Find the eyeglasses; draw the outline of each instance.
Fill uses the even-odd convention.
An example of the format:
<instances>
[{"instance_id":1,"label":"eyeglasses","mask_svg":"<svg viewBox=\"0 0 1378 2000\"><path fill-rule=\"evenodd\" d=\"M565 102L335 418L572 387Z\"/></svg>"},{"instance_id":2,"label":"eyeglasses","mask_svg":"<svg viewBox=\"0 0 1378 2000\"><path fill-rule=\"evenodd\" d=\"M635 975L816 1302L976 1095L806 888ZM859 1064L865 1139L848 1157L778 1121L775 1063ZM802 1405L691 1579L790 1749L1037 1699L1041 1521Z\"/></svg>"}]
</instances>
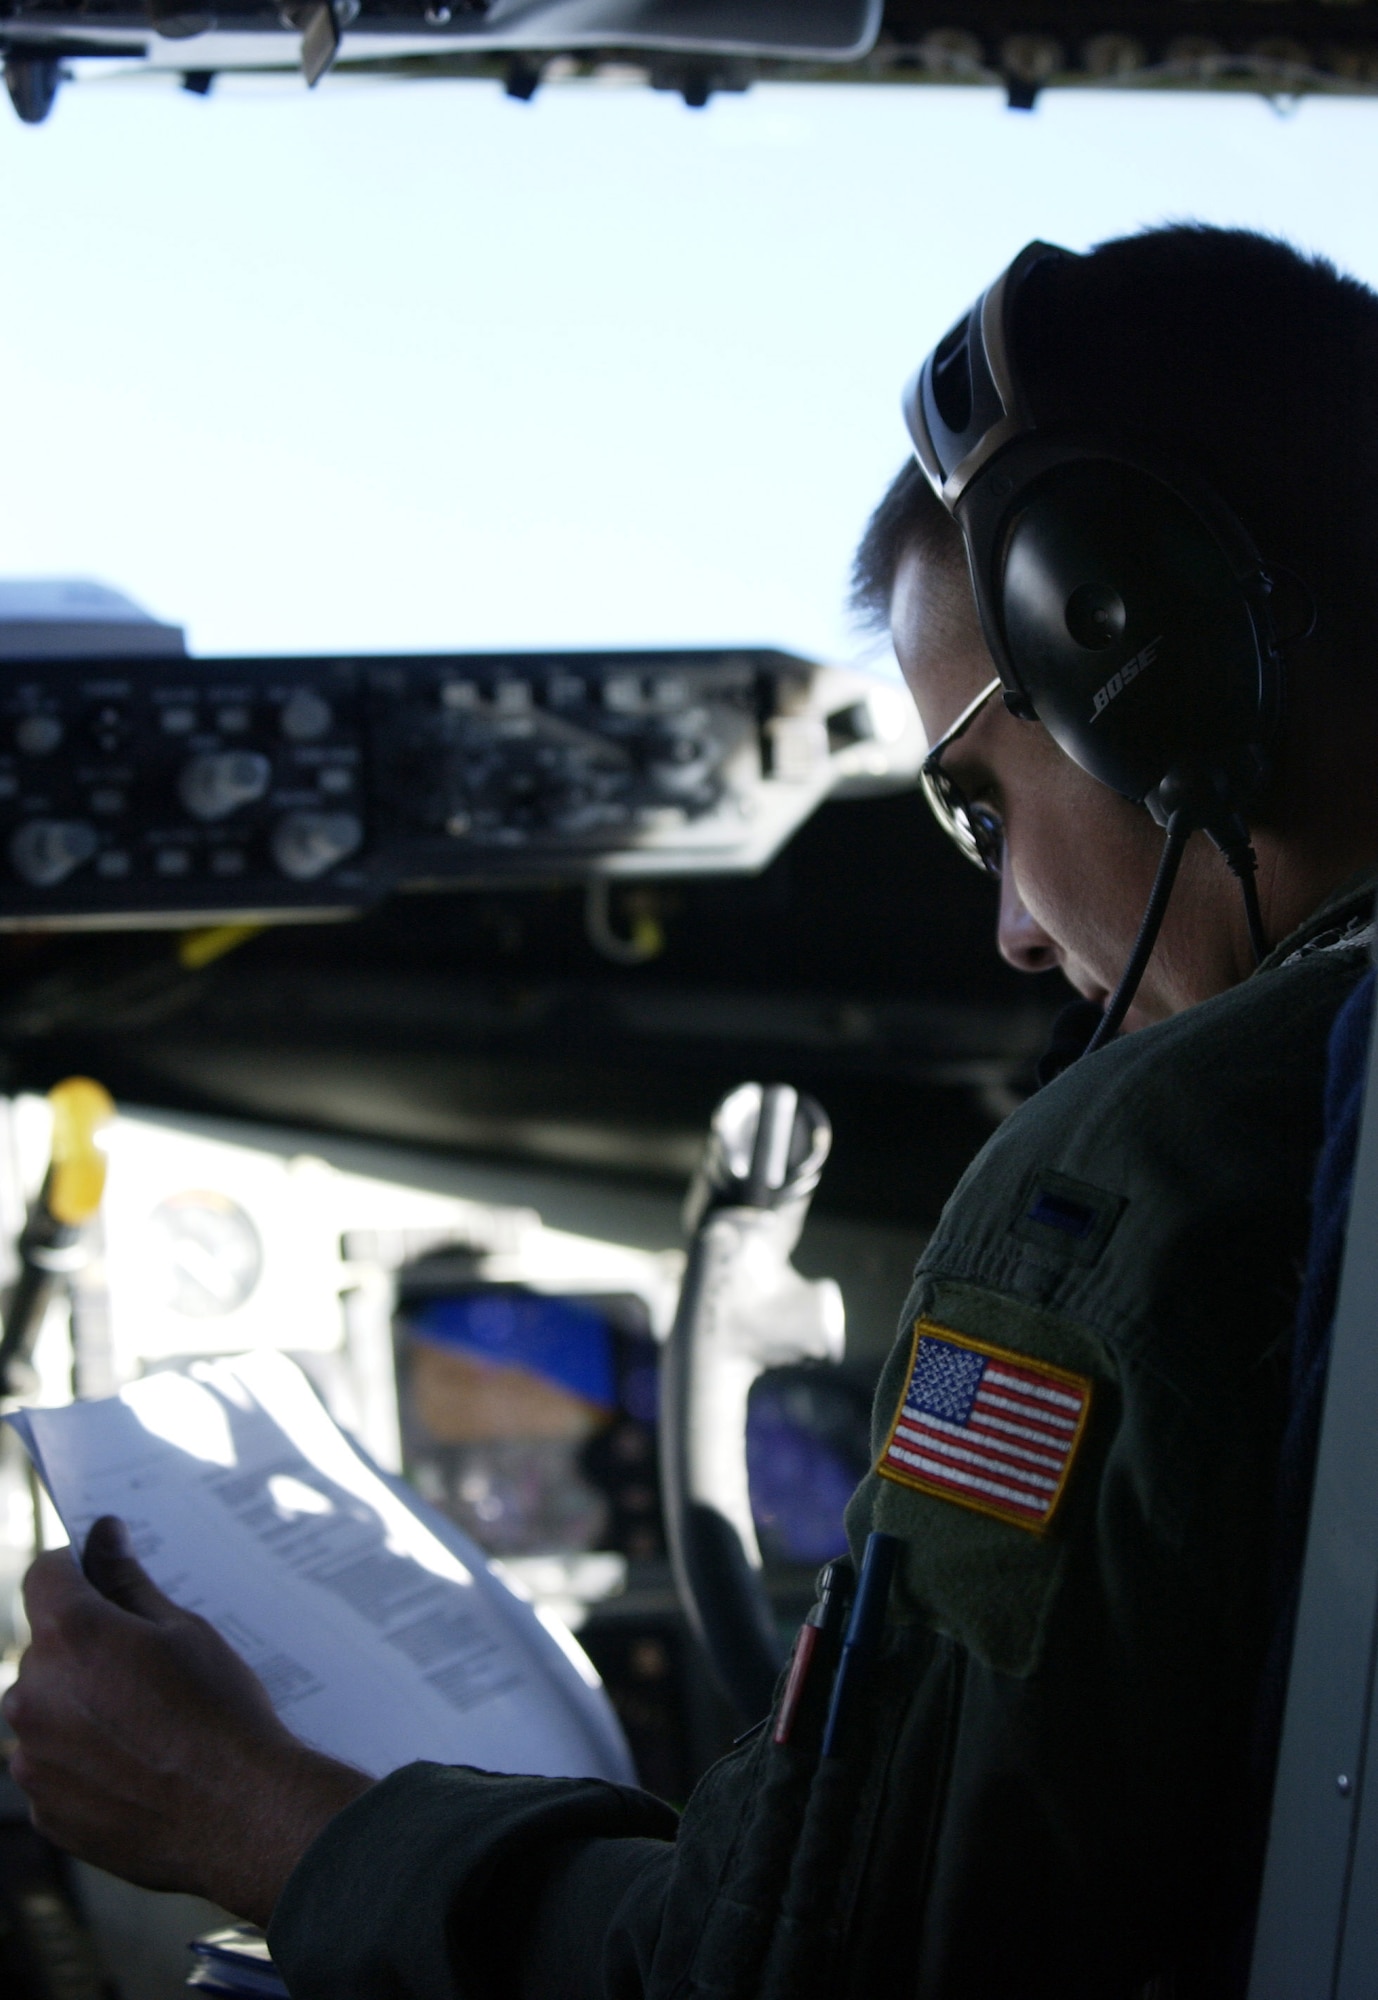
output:
<instances>
[{"instance_id":1,"label":"eyeglasses","mask_svg":"<svg viewBox=\"0 0 1378 2000\"><path fill-rule=\"evenodd\" d=\"M998 810L988 804L970 802L940 761L948 749L964 734L1003 685L998 676L979 693L929 751L921 767L920 778L927 801L940 826L967 859L997 879L1002 871L1004 844L1004 821Z\"/></svg>"}]
</instances>

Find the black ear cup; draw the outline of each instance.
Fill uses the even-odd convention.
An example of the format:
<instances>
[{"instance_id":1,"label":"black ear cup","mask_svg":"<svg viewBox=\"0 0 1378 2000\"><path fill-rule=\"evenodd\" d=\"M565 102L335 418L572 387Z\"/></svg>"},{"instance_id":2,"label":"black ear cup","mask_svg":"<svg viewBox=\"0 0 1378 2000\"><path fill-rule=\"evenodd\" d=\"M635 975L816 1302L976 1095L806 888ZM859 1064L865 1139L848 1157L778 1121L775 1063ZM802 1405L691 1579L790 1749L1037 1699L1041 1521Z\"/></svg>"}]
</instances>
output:
<instances>
[{"instance_id":1,"label":"black ear cup","mask_svg":"<svg viewBox=\"0 0 1378 2000\"><path fill-rule=\"evenodd\" d=\"M1129 799L1147 802L1163 820L1174 804L1211 795L1240 812L1261 779L1277 701L1276 672L1262 572L1238 525L1222 536L1203 512L1157 475L1117 459L1088 456L1053 464L1019 487L988 571L987 611L993 611L1016 688L1066 753L1096 778Z\"/></svg>"},{"instance_id":2,"label":"black ear cup","mask_svg":"<svg viewBox=\"0 0 1378 2000\"><path fill-rule=\"evenodd\" d=\"M1014 715L1042 722L1065 751L1094 777L1167 822L1204 828L1236 861L1248 850L1247 816L1266 775L1268 750L1281 709L1281 670L1266 573L1244 527L1206 486L1159 462L1151 439L1113 441L1041 428L1018 375L1017 302L1027 287L1071 260L1071 253L1037 241L1027 246L931 354L903 393L906 425L929 483L962 530L983 629Z\"/></svg>"},{"instance_id":3,"label":"black ear cup","mask_svg":"<svg viewBox=\"0 0 1378 2000\"><path fill-rule=\"evenodd\" d=\"M1208 488L1159 464L1155 449L1041 429L1019 378L1016 300L1038 273L1067 261L1070 254L1039 242L1028 245L923 364L904 391L903 410L915 453L935 493L961 528L982 627L1013 715L1043 724L1065 752L1096 780L1149 810L1166 830L1158 871L1133 950L1086 1052L1118 1033L1153 951L1187 842L1196 830L1212 838L1240 883L1255 957L1268 949L1248 820L1267 775L1267 754L1282 708L1281 661L1269 599L1272 586L1244 527Z\"/></svg>"}]
</instances>

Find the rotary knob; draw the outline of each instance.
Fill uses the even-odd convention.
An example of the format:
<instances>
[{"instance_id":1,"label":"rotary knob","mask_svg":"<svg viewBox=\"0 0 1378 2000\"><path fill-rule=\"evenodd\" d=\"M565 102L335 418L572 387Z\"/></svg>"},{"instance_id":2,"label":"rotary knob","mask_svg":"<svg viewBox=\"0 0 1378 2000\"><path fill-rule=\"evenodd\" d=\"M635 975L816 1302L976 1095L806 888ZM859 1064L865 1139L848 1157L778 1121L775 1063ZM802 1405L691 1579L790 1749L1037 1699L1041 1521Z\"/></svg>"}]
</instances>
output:
<instances>
[{"instance_id":1,"label":"rotary knob","mask_svg":"<svg viewBox=\"0 0 1378 2000\"><path fill-rule=\"evenodd\" d=\"M701 793L712 775L717 756L717 746L711 740L705 741L689 733L675 732L653 747L649 775L657 791L673 798L692 798Z\"/></svg>"},{"instance_id":2,"label":"rotary knob","mask_svg":"<svg viewBox=\"0 0 1378 2000\"><path fill-rule=\"evenodd\" d=\"M23 716L15 730L15 746L25 755L40 757L49 755L61 745L65 732L60 718L48 712L38 712Z\"/></svg>"},{"instance_id":3,"label":"rotary knob","mask_svg":"<svg viewBox=\"0 0 1378 2000\"><path fill-rule=\"evenodd\" d=\"M60 884L95 855L100 839L95 828L86 822L38 819L20 826L11 838L9 849L11 864L22 881L36 888L51 888Z\"/></svg>"},{"instance_id":4,"label":"rotary knob","mask_svg":"<svg viewBox=\"0 0 1378 2000\"><path fill-rule=\"evenodd\" d=\"M178 781L179 795L188 812L199 821L212 822L226 818L241 807L263 797L271 783L272 767L268 759L260 753L247 751L228 751L194 756L183 768Z\"/></svg>"},{"instance_id":5,"label":"rotary knob","mask_svg":"<svg viewBox=\"0 0 1378 2000\"><path fill-rule=\"evenodd\" d=\"M288 813L279 822L271 839L273 857L283 874L296 881L309 881L319 877L358 848L363 838L363 827L356 814L345 812L332 813L301 810Z\"/></svg>"},{"instance_id":6,"label":"rotary knob","mask_svg":"<svg viewBox=\"0 0 1378 2000\"><path fill-rule=\"evenodd\" d=\"M330 703L312 688L299 688L288 699L281 710L280 725L284 737L290 742L303 743L316 741L328 734L333 726L334 716Z\"/></svg>"}]
</instances>

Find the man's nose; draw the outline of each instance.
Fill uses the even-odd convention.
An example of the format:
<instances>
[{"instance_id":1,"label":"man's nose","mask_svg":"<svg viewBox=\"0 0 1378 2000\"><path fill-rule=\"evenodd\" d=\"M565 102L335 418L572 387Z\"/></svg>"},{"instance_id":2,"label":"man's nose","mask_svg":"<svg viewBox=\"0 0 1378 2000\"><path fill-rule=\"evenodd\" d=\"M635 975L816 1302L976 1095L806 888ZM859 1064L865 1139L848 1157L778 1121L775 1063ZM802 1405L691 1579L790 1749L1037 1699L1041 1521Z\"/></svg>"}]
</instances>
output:
<instances>
[{"instance_id":1,"label":"man's nose","mask_svg":"<svg viewBox=\"0 0 1378 2000\"><path fill-rule=\"evenodd\" d=\"M1022 972L1039 973L1055 968L1060 959L1053 940L1027 911L1014 886L1008 867L1001 877L997 940L999 952L1011 966Z\"/></svg>"}]
</instances>

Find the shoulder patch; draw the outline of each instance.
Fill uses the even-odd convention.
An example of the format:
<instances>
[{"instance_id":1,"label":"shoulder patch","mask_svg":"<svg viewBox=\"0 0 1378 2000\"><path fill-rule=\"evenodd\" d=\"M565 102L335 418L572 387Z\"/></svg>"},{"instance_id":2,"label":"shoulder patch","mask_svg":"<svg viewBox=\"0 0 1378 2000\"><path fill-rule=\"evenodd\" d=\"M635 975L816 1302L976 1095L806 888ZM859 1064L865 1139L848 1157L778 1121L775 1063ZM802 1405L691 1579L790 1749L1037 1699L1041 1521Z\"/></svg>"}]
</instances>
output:
<instances>
[{"instance_id":1,"label":"shoulder patch","mask_svg":"<svg viewBox=\"0 0 1378 2000\"><path fill-rule=\"evenodd\" d=\"M1039 1533L1052 1521L1085 1431L1092 1391L1091 1379L973 1339L922 1317L915 1322L912 1354L900 1405L876 1469L880 1476Z\"/></svg>"}]
</instances>

